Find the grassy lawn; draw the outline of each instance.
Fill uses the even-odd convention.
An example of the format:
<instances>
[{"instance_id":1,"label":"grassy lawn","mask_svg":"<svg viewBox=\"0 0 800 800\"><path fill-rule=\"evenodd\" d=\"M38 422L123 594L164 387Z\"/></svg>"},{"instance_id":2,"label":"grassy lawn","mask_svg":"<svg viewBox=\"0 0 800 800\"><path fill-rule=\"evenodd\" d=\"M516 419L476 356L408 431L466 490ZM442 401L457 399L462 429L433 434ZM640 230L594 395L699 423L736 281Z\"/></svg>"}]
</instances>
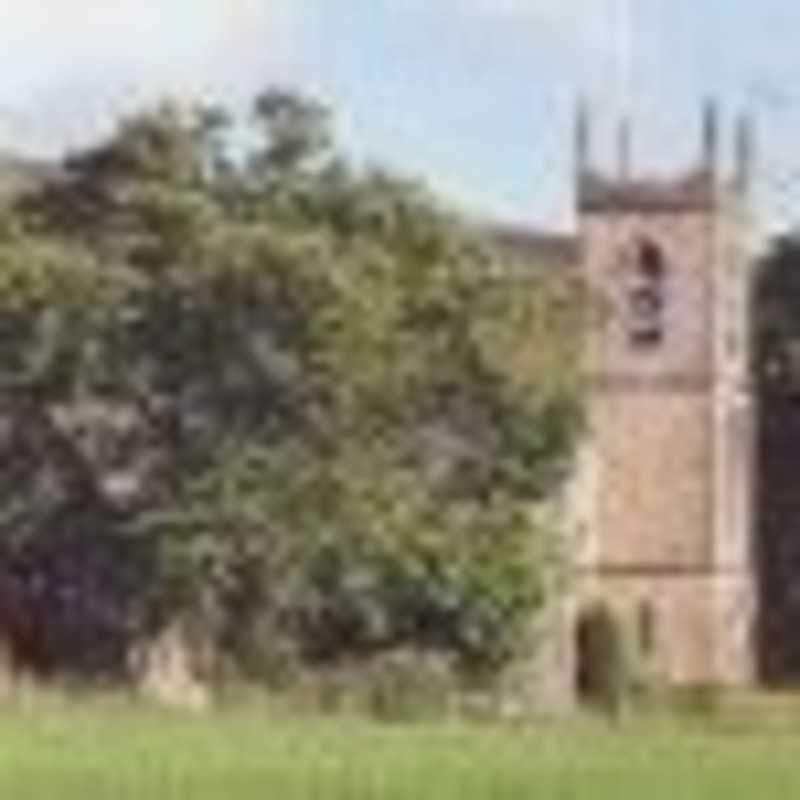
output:
<instances>
[{"instance_id":1,"label":"grassy lawn","mask_svg":"<svg viewBox=\"0 0 800 800\"><path fill-rule=\"evenodd\" d=\"M0 798L140 800L274 798L278 800L354 800L374 798L396 800L486 800L490 798L565 800L718 798L722 800L783 800L800 796L800 725L769 734L742 729L714 730L695 724L629 722L615 729L599 723L575 723L529 727L429 724L384 726L350 720L280 719L253 712L196 717L111 706L98 708L77 706L6 710L0 713Z\"/></svg>"}]
</instances>

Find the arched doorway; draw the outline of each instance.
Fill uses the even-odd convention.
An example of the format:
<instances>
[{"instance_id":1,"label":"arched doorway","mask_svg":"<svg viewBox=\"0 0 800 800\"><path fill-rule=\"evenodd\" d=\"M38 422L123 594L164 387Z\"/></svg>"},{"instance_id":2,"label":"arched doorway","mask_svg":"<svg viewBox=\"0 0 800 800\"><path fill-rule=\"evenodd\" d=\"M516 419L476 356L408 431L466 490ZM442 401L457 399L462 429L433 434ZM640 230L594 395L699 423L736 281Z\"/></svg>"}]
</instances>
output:
<instances>
[{"instance_id":1,"label":"arched doorway","mask_svg":"<svg viewBox=\"0 0 800 800\"><path fill-rule=\"evenodd\" d=\"M612 609L604 603L598 602L585 608L579 614L574 628L575 644L575 665L574 682L576 695L581 702L591 706L616 707L621 700L625 690L624 644L621 624Z\"/></svg>"}]
</instances>

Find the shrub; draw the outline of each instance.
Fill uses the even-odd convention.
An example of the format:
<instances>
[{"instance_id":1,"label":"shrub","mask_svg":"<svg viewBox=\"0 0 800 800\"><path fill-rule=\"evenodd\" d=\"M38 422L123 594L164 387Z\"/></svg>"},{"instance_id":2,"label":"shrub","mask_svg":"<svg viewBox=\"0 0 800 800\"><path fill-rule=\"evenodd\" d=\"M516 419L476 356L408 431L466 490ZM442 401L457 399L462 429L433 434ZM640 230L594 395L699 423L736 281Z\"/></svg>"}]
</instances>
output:
<instances>
[{"instance_id":1,"label":"shrub","mask_svg":"<svg viewBox=\"0 0 800 800\"><path fill-rule=\"evenodd\" d=\"M420 653L409 649L401 649L384 654L371 664L364 677L367 710L370 715L382 721L397 721L444 715L448 712L451 700L457 690L455 674L447 660L440 655Z\"/></svg>"}]
</instances>

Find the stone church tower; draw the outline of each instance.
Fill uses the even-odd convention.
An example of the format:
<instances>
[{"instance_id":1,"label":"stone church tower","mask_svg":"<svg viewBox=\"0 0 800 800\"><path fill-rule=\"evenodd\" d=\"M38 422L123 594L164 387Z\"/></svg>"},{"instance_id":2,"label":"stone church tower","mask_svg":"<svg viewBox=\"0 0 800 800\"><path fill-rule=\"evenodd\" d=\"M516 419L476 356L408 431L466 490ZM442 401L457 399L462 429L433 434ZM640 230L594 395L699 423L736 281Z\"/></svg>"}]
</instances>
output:
<instances>
[{"instance_id":1,"label":"stone church tower","mask_svg":"<svg viewBox=\"0 0 800 800\"><path fill-rule=\"evenodd\" d=\"M577 201L580 258L595 310L587 338L585 360L589 396L586 443L579 459L574 526L578 540L574 632L582 610L599 601L609 604L633 634L641 663L654 674L675 683L746 683L752 679L755 659L755 571L751 532L753 410L749 390L749 266L745 209L750 173L751 151L749 126L743 118L737 127L732 175L722 169L716 112L710 105L704 115L702 148L696 165L684 174L654 180L630 174L628 126L620 129L620 166L614 175L594 169L590 159L590 127L587 112L581 111L576 129ZM575 640L575 658L581 658L579 638Z\"/></svg>"}]
</instances>

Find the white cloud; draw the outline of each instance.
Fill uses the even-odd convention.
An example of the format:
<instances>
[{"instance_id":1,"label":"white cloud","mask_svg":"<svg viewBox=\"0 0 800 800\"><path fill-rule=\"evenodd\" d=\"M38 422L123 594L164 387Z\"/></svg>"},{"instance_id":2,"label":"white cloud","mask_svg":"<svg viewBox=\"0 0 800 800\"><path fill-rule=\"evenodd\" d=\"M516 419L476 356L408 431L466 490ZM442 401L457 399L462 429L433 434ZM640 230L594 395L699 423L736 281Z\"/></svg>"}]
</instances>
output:
<instances>
[{"instance_id":1,"label":"white cloud","mask_svg":"<svg viewBox=\"0 0 800 800\"><path fill-rule=\"evenodd\" d=\"M23 3L6 0L0 4L0 49L3 53L4 79L0 87L0 144L15 145L21 143L32 149L50 149L84 139L107 125L121 110L159 95L179 93L204 94L236 102L270 81L290 78L302 60L293 31L295 17L292 0L104 0L27 0Z\"/></svg>"}]
</instances>

